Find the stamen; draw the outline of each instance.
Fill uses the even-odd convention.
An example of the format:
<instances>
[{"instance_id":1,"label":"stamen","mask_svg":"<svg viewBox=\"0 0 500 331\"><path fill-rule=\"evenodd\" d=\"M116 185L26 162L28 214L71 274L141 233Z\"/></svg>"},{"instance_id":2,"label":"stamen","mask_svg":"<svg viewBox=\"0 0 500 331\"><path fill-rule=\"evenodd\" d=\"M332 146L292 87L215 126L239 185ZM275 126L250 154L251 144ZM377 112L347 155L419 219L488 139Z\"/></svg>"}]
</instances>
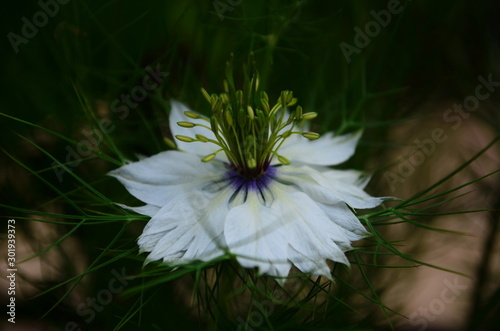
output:
<instances>
[{"instance_id":1,"label":"stamen","mask_svg":"<svg viewBox=\"0 0 500 331\"><path fill-rule=\"evenodd\" d=\"M290 163L290 161L285 157L281 155L277 154L276 154L278 159L281 163L285 165L289 165Z\"/></svg>"},{"instance_id":2,"label":"stamen","mask_svg":"<svg viewBox=\"0 0 500 331\"><path fill-rule=\"evenodd\" d=\"M177 122L177 125L182 126L180 127L191 128L195 126L195 124L194 123L181 121L182 122Z\"/></svg>"},{"instance_id":3,"label":"stamen","mask_svg":"<svg viewBox=\"0 0 500 331\"><path fill-rule=\"evenodd\" d=\"M213 160L219 152L224 151L229 161L229 165L238 176L248 180L257 179L266 174L274 157L284 165L289 165L291 161L277 152L287 138L294 134L299 134L308 139L319 139L319 134L312 132L305 132L294 131L295 126L301 121L315 119L318 113L312 112L303 113L303 108L299 104L292 113L287 111L297 104L297 98L293 96L293 92L286 90L281 92L275 104L271 107L268 94L264 91L259 91L259 76L254 63L244 67L244 80L242 89L235 89L232 63L228 62L226 69L226 78L223 82L224 92L219 94L209 94L205 89L201 89L203 96L210 105L212 116L208 119L189 111L184 113L190 118L197 119L201 118L210 123L210 126L183 121L177 123L180 127L191 128L195 126L203 127L213 132L215 140L197 134L196 139L181 135L175 137L183 142L209 142L217 145L221 148L216 152L205 156L200 160L207 162Z\"/></svg>"},{"instance_id":4,"label":"stamen","mask_svg":"<svg viewBox=\"0 0 500 331\"><path fill-rule=\"evenodd\" d=\"M315 112L310 112L303 114L301 117L301 119L305 120L309 120L313 119L317 117L317 113Z\"/></svg>"},{"instance_id":5,"label":"stamen","mask_svg":"<svg viewBox=\"0 0 500 331\"><path fill-rule=\"evenodd\" d=\"M207 155L200 160L203 162L208 162L212 160L216 157L216 153L212 153L212 154Z\"/></svg>"},{"instance_id":6,"label":"stamen","mask_svg":"<svg viewBox=\"0 0 500 331\"><path fill-rule=\"evenodd\" d=\"M185 111L184 114L189 117L194 119L198 119L202 117L201 116L193 112L189 111Z\"/></svg>"},{"instance_id":7,"label":"stamen","mask_svg":"<svg viewBox=\"0 0 500 331\"><path fill-rule=\"evenodd\" d=\"M209 142L209 139L206 137L202 135L198 134L196 134L195 137L201 142Z\"/></svg>"},{"instance_id":8,"label":"stamen","mask_svg":"<svg viewBox=\"0 0 500 331\"><path fill-rule=\"evenodd\" d=\"M181 135L177 135L175 136L178 140L189 143L197 141L198 140L193 139L193 138Z\"/></svg>"},{"instance_id":9,"label":"stamen","mask_svg":"<svg viewBox=\"0 0 500 331\"><path fill-rule=\"evenodd\" d=\"M317 133L313 132L305 132L307 133L302 133L302 136L308 139L313 140L317 139L321 136Z\"/></svg>"}]
</instances>

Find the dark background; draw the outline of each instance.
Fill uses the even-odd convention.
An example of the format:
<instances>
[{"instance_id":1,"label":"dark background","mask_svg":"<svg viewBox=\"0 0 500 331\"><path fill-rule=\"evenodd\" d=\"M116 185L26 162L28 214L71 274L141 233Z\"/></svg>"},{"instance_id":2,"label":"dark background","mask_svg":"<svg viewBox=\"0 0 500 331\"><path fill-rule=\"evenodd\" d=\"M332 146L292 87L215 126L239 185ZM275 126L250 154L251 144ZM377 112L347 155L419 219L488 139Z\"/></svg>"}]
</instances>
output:
<instances>
[{"instance_id":1,"label":"dark background","mask_svg":"<svg viewBox=\"0 0 500 331\"><path fill-rule=\"evenodd\" d=\"M26 272L19 286L29 288L18 296L18 320L35 325L37 330L59 329L70 319L92 330L110 330L119 323L131 308L137 309L138 292L116 298L87 326L75 310L80 301L106 287L113 269L118 270L125 266L130 274L140 273L143 258L132 249L145 220L132 221L112 246L107 246L124 224L116 210L66 172L59 181L53 168L55 159L62 163L75 161L68 148L76 150L75 141L89 140L84 133L97 129L99 120L105 118L111 121L114 129L91 147L110 157L90 156L77 165L68 163L73 172L112 201L131 199L118 184L104 175L126 159L135 159L137 154L151 155L168 148L162 138L168 135L168 100L174 98L205 114L208 110L200 91L201 86L213 93L220 91L226 62L233 52L236 65L247 61L250 51L254 53L261 75L261 82L272 98L284 89L293 90L305 110L320 113L314 127L319 133L334 129L341 133L366 128L356 156L345 166L374 171L376 182L381 182L384 169L396 160L372 161L406 143L389 138L403 121L442 116L444 108L424 106L450 100L461 101L474 90L479 74L500 82L500 42L499 3L492 1L401 1L402 12L391 16L391 20L348 64L339 46L342 41L354 46L355 28L374 20L369 11L383 11L391 1L243 1L228 9L221 20L212 1L74 1L57 5L58 12L15 52L7 36L11 32L22 36L23 16L30 21L41 8L36 1L9 1L2 9L0 55L0 112L14 118L0 116L0 199L2 219L17 218L19 238L34 252L50 247L51 255L39 259L39 267ZM141 313L133 316L123 329L191 329L200 326L168 282L153 290L159 293L149 301L143 297ZM111 110L110 103L142 83L147 66L169 73L165 80L122 119L122 113ZM375 328L372 315L368 313L349 318L350 310L343 305L325 319L309 320L307 326L329 328L352 325ZM64 218L56 215L82 215L66 197L87 213L94 215L117 215L113 222L79 227L63 244L51 245L71 230L79 219ZM486 102L489 106L474 113L473 117L498 134L500 125L499 93L495 92ZM43 316L69 288L71 282L40 296L36 295L86 270L102 254L98 264L113 261L90 273L77 288L48 314ZM48 221L49 230L42 230L29 219ZM383 187L372 185L370 189L374 195L386 194ZM491 312L498 308L497 296L488 306ZM287 315L276 317L275 326L287 321ZM22 121L56 132L58 136ZM494 326L496 320L490 320L485 328Z\"/></svg>"}]
</instances>

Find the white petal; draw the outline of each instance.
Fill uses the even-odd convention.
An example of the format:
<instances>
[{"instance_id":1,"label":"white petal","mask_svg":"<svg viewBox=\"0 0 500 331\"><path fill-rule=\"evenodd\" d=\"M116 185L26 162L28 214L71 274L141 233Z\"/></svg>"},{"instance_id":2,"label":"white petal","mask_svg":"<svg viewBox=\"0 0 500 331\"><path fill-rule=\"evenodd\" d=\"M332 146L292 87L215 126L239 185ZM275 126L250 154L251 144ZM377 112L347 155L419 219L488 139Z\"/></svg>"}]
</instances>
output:
<instances>
[{"instance_id":1,"label":"white petal","mask_svg":"<svg viewBox=\"0 0 500 331\"><path fill-rule=\"evenodd\" d=\"M318 205L304 193L295 191L295 188L274 182L269 188L275 197L273 204L269 206L261 205L255 192L249 192L246 202L229 211L225 226L224 235L230 251L235 254L241 265L248 268L258 267L260 272L281 276L286 275L289 270L289 261L293 262L302 272L323 275L330 277L330 270L326 263L327 259L347 264L349 263L343 252L350 249L349 231L333 222L328 217Z\"/></svg>"},{"instance_id":2,"label":"white petal","mask_svg":"<svg viewBox=\"0 0 500 331\"><path fill-rule=\"evenodd\" d=\"M228 186L226 189L215 193L208 192L201 190L193 191L189 194L180 194L162 208L148 223L138 241L141 251L149 251L148 260L162 260L167 263L180 264L190 263L197 260L208 261L221 256L225 254L224 248L226 244L222 235L225 219L228 212L228 201L232 189Z\"/></svg>"},{"instance_id":3,"label":"white petal","mask_svg":"<svg viewBox=\"0 0 500 331\"><path fill-rule=\"evenodd\" d=\"M171 103L171 107L169 121L170 128L173 136L182 135L194 138L198 134L205 136L209 139L216 140L216 138L212 131L203 127L197 126L190 128L182 127L176 124L181 121L188 121L197 124L201 124L210 127L210 123L202 119L193 119L188 117L183 113L186 111L194 112L178 101L172 100ZM201 157L208 155L215 152L221 148L219 146L209 142L205 143L201 142L194 142L188 143L176 139L176 143L179 149ZM227 156L222 152L217 154L217 159L223 162L227 162ZM201 115L200 115L202 118L207 118Z\"/></svg>"},{"instance_id":4,"label":"white petal","mask_svg":"<svg viewBox=\"0 0 500 331\"><path fill-rule=\"evenodd\" d=\"M360 209L367 209L376 207L387 198L377 198L369 196L363 189L364 181L352 183L353 178L351 172L347 177L342 177L340 170L322 172L307 166L296 167L292 166L285 166L280 168L280 180L286 181L297 186L312 198L317 201L326 204L333 204L339 202L346 202L350 207Z\"/></svg>"},{"instance_id":5,"label":"white petal","mask_svg":"<svg viewBox=\"0 0 500 331\"><path fill-rule=\"evenodd\" d=\"M127 189L130 193L145 203L160 207L164 206L166 203L176 196L178 191L188 191L202 184L199 183L207 183L223 176L222 174L225 170L223 166L216 162L205 163L201 162L198 156L193 155L177 151L167 151L155 155L137 162L131 163L108 173L119 180Z\"/></svg>"},{"instance_id":6,"label":"white petal","mask_svg":"<svg viewBox=\"0 0 500 331\"><path fill-rule=\"evenodd\" d=\"M323 135L318 140L309 140L297 135L293 135L284 142L278 153L288 158L292 163L296 162L315 165L334 165L339 164L349 159L354 153L357 144L363 132L359 131L358 132L341 136L333 136L333 133L329 132Z\"/></svg>"},{"instance_id":7,"label":"white petal","mask_svg":"<svg viewBox=\"0 0 500 331\"><path fill-rule=\"evenodd\" d=\"M364 189L367 185L372 177L363 172L354 170L343 170L327 169L324 171L320 171L326 176L330 178L350 185L354 185L362 189Z\"/></svg>"},{"instance_id":8,"label":"white petal","mask_svg":"<svg viewBox=\"0 0 500 331\"><path fill-rule=\"evenodd\" d=\"M317 202L317 204L330 219L335 223L344 229L344 234L350 241L354 241L362 239L370 235L370 234L364 227L359 220L355 215L343 202L332 205L329 205Z\"/></svg>"},{"instance_id":9,"label":"white petal","mask_svg":"<svg viewBox=\"0 0 500 331\"><path fill-rule=\"evenodd\" d=\"M320 257L318 258L312 258L298 251L294 247L290 247L290 253L292 261L297 268L302 271L306 273L310 273L316 275L320 275L325 276L330 279L332 279L331 275L331 271L326 262L326 260Z\"/></svg>"},{"instance_id":10,"label":"white petal","mask_svg":"<svg viewBox=\"0 0 500 331\"><path fill-rule=\"evenodd\" d=\"M131 210L137 213L142 215L146 215L151 217L158 213L158 211L162 208L152 205L147 205L136 207L127 206L122 204L116 204L119 206L125 209Z\"/></svg>"},{"instance_id":11,"label":"white petal","mask_svg":"<svg viewBox=\"0 0 500 331\"><path fill-rule=\"evenodd\" d=\"M345 230L330 220L328 217L316 203L304 193L295 191L291 188L280 184L273 188L273 192L278 196L274 207L279 211L283 219L294 220L289 222L288 235L289 245L295 250L308 258L321 264L327 259L343 263L348 264L344 251L350 248L350 242L345 234ZM302 269L296 264L301 262L301 256L294 255L289 251L289 258L301 271L316 273L318 270L312 270Z\"/></svg>"},{"instance_id":12,"label":"white petal","mask_svg":"<svg viewBox=\"0 0 500 331\"><path fill-rule=\"evenodd\" d=\"M256 192L249 192L246 202L238 206L231 209L227 217L224 230L224 235L228 246L232 254L236 254L239 262L243 267L249 268L258 267L260 273L265 273L273 276L286 277L292 265L287 259L288 244L286 231L288 220L282 218L278 211L274 209L260 204Z\"/></svg>"}]
</instances>

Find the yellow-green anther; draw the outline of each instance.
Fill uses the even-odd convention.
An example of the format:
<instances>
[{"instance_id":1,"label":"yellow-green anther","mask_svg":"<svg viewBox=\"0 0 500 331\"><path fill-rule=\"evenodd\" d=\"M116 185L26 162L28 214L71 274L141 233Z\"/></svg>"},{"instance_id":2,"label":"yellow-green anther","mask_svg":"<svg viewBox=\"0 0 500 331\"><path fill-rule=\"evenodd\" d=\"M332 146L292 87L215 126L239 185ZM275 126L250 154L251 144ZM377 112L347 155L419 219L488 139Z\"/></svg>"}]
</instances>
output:
<instances>
[{"instance_id":1,"label":"yellow-green anther","mask_svg":"<svg viewBox=\"0 0 500 331\"><path fill-rule=\"evenodd\" d=\"M218 124L215 116L213 116L210 118L210 122L213 133L216 135L218 134Z\"/></svg>"},{"instance_id":2,"label":"yellow-green anther","mask_svg":"<svg viewBox=\"0 0 500 331\"><path fill-rule=\"evenodd\" d=\"M285 107L290 104L293 100L293 92L291 91L286 90L281 92L280 101L283 107ZM296 103L296 100L295 101Z\"/></svg>"},{"instance_id":3,"label":"yellow-green anther","mask_svg":"<svg viewBox=\"0 0 500 331\"><path fill-rule=\"evenodd\" d=\"M270 110L270 107L267 99L263 98L260 99L262 107L266 114L269 114ZM266 96L267 98L267 95Z\"/></svg>"},{"instance_id":4,"label":"yellow-green anther","mask_svg":"<svg viewBox=\"0 0 500 331\"><path fill-rule=\"evenodd\" d=\"M288 102L287 106L292 106L296 104L298 99L297 98L293 98Z\"/></svg>"},{"instance_id":5,"label":"yellow-green anther","mask_svg":"<svg viewBox=\"0 0 500 331\"><path fill-rule=\"evenodd\" d=\"M227 110L225 112L226 122L230 125L228 126L233 126L233 121L231 113L231 111Z\"/></svg>"},{"instance_id":6,"label":"yellow-green anther","mask_svg":"<svg viewBox=\"0 0 500 331\"><path fill-rule=\"evenodd\" d=\"M237 117L237 121L239 126L244 128L247 123L247 116L246 118L247 112L242 108L240 108L239 113L238 111L236 115Z\"/></svg>"},{"instance_id":7,"label":"yellow-green anther","mask_svg":"<svg viewBox=\"0 0 500 331\"><path fill-rule=\"evenodd\" d=\"M164 137L164 141L168 147L175 149L177 148L176 144L170 139L166 137Z\"/></svg>"},{"instance_id":8,"label":"yellow-green anther","mask_svg":"<svg viewBox=\"0 0 500 331\"><path fill-rule=\"evenodd\" d=\"M289 131L285 131L281 136L285 139L289 137L291 134L291 132Z\"/></svg>"},{"instance_id":9,"label":"yellow-green anther","mask_svg":"<svg viewBox=\"0 0 500 331\"><path fill-rule=\"evenodd\" d=\"M315 112L307 112L302 115L301 119L308 120L309 120L313 119L317 117L317 113Z\"/></svg>"},{"instance_id":10,"label":"yellow-green anther","mask_svg":"<svg viewBox=\"0 0 500 331\"><path fill-rule=\"evenodd\" d=\"M290 161L286 158L284 156L278 155L278 161L283 164L285 165L289 165L290 163Z\"/></svg>"},{"instance_id":11,"label":"yellow-green anther","mask_svg":"<svg viewBox=\"0 0 500 331\"><path fill-rule=\"evenodd\" d=\"M196 140L190 137L185 136L181 135L177 135L175 136L178 140L189 143L191 142L195 142Z\"/></svg>"},{"instance_id":12,"label":"yellow-green anther","mask_svg":"<svg viewBox=\"0 0 500 331\"><path fill-rule=\"evenodd\" d=\"M249 105L248 104L247 111L248 115L251 121L252 120L253 120L255 116L254 113L254 112L251 106Z\"/></svg>"},{"instance_id":13,"label":"yellow-green anther","mask_svg":"<svg viewBox=\"0 0 500 331\"><path fill-rule=\"evenodd\" d=\"M218 101L219 103L219 98L216 94L212 94L210 100L211 107L212 109L216 109L217 107L216 108Z\"/></svg>"},{"instance_id":14,"label":"yellow-green anther","mask_svg":"<svg viewBox=\"0 0 500 331\"><path fill-rule=\"evenodd\" d=\"M207 91L203 88L201 88L201 91L206 100L210 103L211 103L211 98Z\"/></svg>"},{"instance_id":15,"label":"yellow-green anther","mask_svg":"<svg viewBox=\"0 0 500 331\"><path fill-rule=\"evenodd\" d=\"M214 153L207 155L200 160L203 162L208 162L212 160L216 157L216 154Z\"/></svg>"},{"instance_id":16,"label":"yellow-green anther","mask_svg":"<svg viewBox=\"0 0 500 331\"><path fill-rule=\"evenodd\" d=\"M209 140L208 138L202 135L198 134L196 134L195 137L201 142L208 142Z\"/></svg>"},{"instance_id":17,"label":"yellow-green anther","mask_svg":"<svg viewBox=\"0 0 500 331\"><path fill-rule=\"evenodd\" d=\"M268 126L267 122L267 118L262 110L261 110L257 108L256 111L256 116L260 127L266 127Z\"/></svg>"},{"instance_id":18,"label":"yellow-green anther","mask_svg":"<svg viewBox=\"0 0 500 331\"><path fill-rule=\"evenodd\" d=\"M191 111L185 111L184 114L188 117L192 118L193 119L199 119L200 117L201 116L196 113Z\"/></svg>"},{"instance_id":19,"label":"yellow-green anther","mask_svg":"<svg viewBox=\"0 0 500 331\"><path fill-rule=\"evenodd\" d=\"M303 118L303 114L302 116L303 111L302 107L299 105L298 107L297 105L295 112L297 120L298 119L299 119Z\"/></svg>"},{"instance_id":20,"label":"yellow-green anther","mask_svg":"<svg viewBox=\"0 0 500 331\"><path fill-rule=\"evenodd\" d=\"M180 127L191 128L195 126L195 124L190 122L181 121L176 123L178 124L176 125L182 126Z\"/></svg>"},{"instance_id":21,"label":"yellow-green anther","mask_svg":"<svg viewBox=\"0 0 500 331\"><path fill-rule=\"evenodd\" d=\"M256 160L252 158L251 158L247 160L247 165L250 169L254 169L257 165Z\"/></svg>"},{"instance_id":22,"label":"yellow-green anther","mask_svg":"<svg viewBox=\"0 0 500 331\"><path fill-rule=\"evenodd\" d=\"M321 136L317 133L313 132L305 132L307 133L302 133L302 136L308 139L313 140L317 139Z\"/></svg>"},{"instance_id":23,"label":"yellow-green anther","mask_svg":"<svg viewBox=\"0 0 500 331\"><path fill-rule=\"evenodd\" d=\"M282 91L280 97L280 102L283 108L286 108L287 102L288 104L287 100L288 92L290 91Z\"/></svg>"},{"instance_id":24,"label":"yellow-green anther","mask_svg":"<svg viewBox=\"0 0 500 331\"><path fill-rule=\"evenodd\" d=\"M267 102L267 103L269 102L269 98L266 92L264 91L262 91L260 95L261 99L265 99Z\"/></svg>"},{"instance_id":25,"label":"yellow-green anther","mask_svg":"<svg viewBox=\"0 0 500 331\"><path fill-rule=\"evenodd\" d=\"M222 100L222 102L228 104L230 101L229 95L226 93L221 93L220 96Z\"/></svg>"},{"instance_id":26,"label":"yellow-green anther","mask_svg":"<svg viewBox=\"0 0 500 331\"><path fill-rule=\"evenodd\" d=\"M236 93L236 97L237 99L240 103L241 105L243 101L243 91L241 90L237 90Z\"/></svg>"}]
</instances>

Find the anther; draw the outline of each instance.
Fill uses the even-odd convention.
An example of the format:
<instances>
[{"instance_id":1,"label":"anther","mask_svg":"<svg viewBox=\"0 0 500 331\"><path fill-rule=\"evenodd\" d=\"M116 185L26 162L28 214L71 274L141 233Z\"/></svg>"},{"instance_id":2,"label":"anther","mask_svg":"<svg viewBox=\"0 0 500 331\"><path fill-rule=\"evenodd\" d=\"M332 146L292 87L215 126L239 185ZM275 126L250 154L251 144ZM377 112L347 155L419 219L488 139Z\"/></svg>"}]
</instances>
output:
<instances>
[{"instance_id":1,"label":"anther","mask_svg":"<svg viewBox=\"0 0 500 331\"><path fill-rule=\"evenodd\" d=\"M208 138L202 135L198 134L195 135L198 140L198 141L203 142L208 142L209 140Z\"/></svg>"},{"instance_id":2,"label":"anther","mask_svg":"<svg viewBox=\"0 0 500 331\"><path fill-rule=\"evenodd\" d=\"M200 119L198 118L202 117L194 112L190 111L185 111L184 114L188 117L195 119Z\"/></svg>"},{"instance_id":3,"label":"anther","mask_svg":"<svg viewBox=\"0 0 500 331\"><path fill-rule=\"evenodd\" d=\"M194 139L193 138L181 135L176 135L175 137L179 140L184 142L188 142L187 143L198 141Z\"/></svg>"},{"instance_id":4,"label":"anther","mask_svg":"<svg viewBox=\"0 0 500 331\"><path fill-rule=\"evenodd\" d=\"M209 162L215 158L216 156L216 154L214 153L207 155L200 160L203 162Z\"/></svg>"},{"instance_id":5,"label":"anther","mask_svg":"<svg viewBox=\"0 0 500 331\"><path fill-rule=\"evenodd\" d=\"M317 117L317 113L315 112L307 112L302 115L301 119L305 120L309 120L313 119Z\"/></svg>"},{"instance_id":6,"label":"anther","mask_svg":"<svg viewBox=\"0 0 500 331\"><path fill-rule=\"evenodd\" d=\"M281 163L285 165L289 165L290 163L290 161L285 157L277 154L278 160Z\"/></svg>"},{"instance_id":7,"label":"anther","mask_svg":"<svg viewBox=\"0 0 500 331\"><path fill-rule=\"evenodd\" d=\"M249 105L248 104L247 111L248 115L251 121L252 120L253 120L255 116L254 113L254 112L251 106Z\"/></svg>"},{"instance_id":8,"label":"anther","mask_svg":"<svg viewBox=\"0 0 500 331\"><path fill-rule=\"evenodd\" d=\"M302 133L302 136L308 139L313 140L317 139L321 136L317 133L313 132L305 132L307 133Z\"/></svg>"},{"instance_id":9,"label":"anther","mask_svg":"<svg viewBox=\"0 0 500 331\"><path fill-rule=\"evenodd\" d=\"M181 121L176 123L178 124L176 125L182 126L180 127L191 128L195 126L195 124L190 122Z\"/></svg>"}]
</instances>

